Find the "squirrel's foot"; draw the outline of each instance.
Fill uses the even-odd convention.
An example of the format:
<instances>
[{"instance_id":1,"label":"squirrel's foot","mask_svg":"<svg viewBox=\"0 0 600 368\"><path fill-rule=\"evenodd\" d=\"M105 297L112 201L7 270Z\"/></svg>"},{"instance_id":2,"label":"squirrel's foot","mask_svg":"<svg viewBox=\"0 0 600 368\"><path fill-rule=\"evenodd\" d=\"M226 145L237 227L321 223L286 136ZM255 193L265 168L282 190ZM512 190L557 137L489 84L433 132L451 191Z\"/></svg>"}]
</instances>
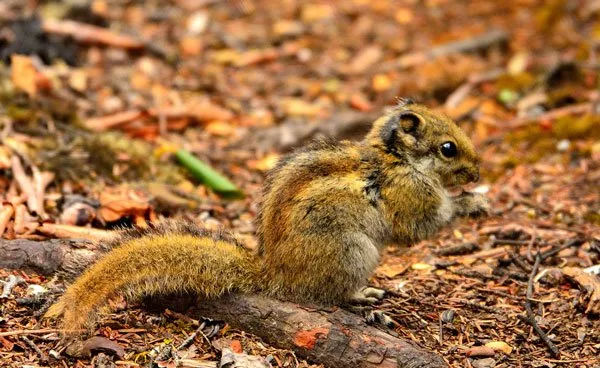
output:
<instances>
[{"instance_id":1,"label":"squirrel's foot","mask_svg":"<svg viewBox=\"0 0 600 368\"><path fill-rule=\"evenodd\" d=\"M387 328L392 329L395 327L395 323L393 319L383 312L376 310L371 310L365 314L365 319L368 324L378 324Z\"/></svg>"},{"instance_id":2,"label":"squirrel's foot","mask_svg":"<svg viewBox=\"0 0 600 368\"><path fill-rule=\"evenodd\" d=\"M373 310L372 307L361 305L351 305L346 307L346 309L353 313L357 314L362 315L367 323L371 325L379 325L391 329L395 328L395 323L392 318L383 312L378 310Z\"/></svg>"},{"instance_id":3,"label":"squirrel's foot","mask_svg":"<svg viewBox=\"0 0 600 368\"><path fill-rule=\"evenodd\" d=\"M477 193L464 192L455 198L456 211L456 215L462 217L466 217L466 216L475 218L485 216L489 214L491 209L488 199L483 194Z\"/></svg>"},{"instance_id":4,"label":"squirrel's foot","mask_svg":"<svg viewBox=\"0 0 600 368\"><path fill-rule=\"evenodd\" d=\"M384 298L385 294L385 290L372 287L364 287L358 291L351 297L350 302L354 304L365 305L371 305L376 303Z\"/></svg>"}]
</instances>

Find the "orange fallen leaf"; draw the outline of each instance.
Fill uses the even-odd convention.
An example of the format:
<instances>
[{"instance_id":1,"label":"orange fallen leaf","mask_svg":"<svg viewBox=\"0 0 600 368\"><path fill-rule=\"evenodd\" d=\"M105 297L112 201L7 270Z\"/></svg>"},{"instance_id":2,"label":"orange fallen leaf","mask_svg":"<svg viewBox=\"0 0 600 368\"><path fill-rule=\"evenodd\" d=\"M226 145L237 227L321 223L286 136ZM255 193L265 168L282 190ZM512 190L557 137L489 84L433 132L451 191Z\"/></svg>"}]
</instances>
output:
<instances>
[{"instance_id":1,"label":"orange fallen leaf","mask_svg":"<svg viewBox=\"0 0 600 368\"><path fill-rule=\"evenodd\" d=\"M204 47L204 43L202 39L198 37L193 37L189 36L183 38L180 42L180 48L182 55L187 56L199 56L202 52Z\"/></svg>"},{"instance_id":2,"label":"orange fallen leaf","mask_svg":"<svg viewBox=\"0 0 600 368\"><path fill-rule=\"evenodd\" d=\"M134 216L134 222L139 226L146 226L146 219L153 217L153 210L149 202L150 198L144 193L127 188L117 188L115 189L106 190L101 194L99 199L101 206L98 212L98 217L108 222L113 222L125 217L130 216Z\"/></svg>"},{"instance_id":3,"label":"orange fallen leaf","mask_svg":"<svg viewBox=\"0 0 600 368\"><path fill-rule=\"evenodd\" d=\"M355 94L351 96L350 103L351 106L356 109L364 112L369 111L373 108L370 102L364 95L360 94Z\"/></svg>"},{"instance_id":4,"label":"orange fallen leaf","mask_svg":"<svg viewBox=\"0 0 600 368\"><path fill-rule=\"evenodd\" d=\"M26 92L31 96L35 96L38 90L37 81L37 76L38 72L31 57L22 55L15 55L17 54L11 56L11 78L14 85L18 88Z\"/></svg>"},{"instance_id":5,"label":"orange fallen leaf","mask_svg":"<svg viewBox=\"0 0 600 368\"><path fill-rule=\"evenodd\" d=\"M238 354L243 353L243 351L241 343L239 340L232 340L230 344L230 346L233 352L238 353Z\"/></svg>"},{"instance_id":6,"label":"orange fallen leaf","mask_svg":"<svg viewBox=\"0 0 600 368\"><path fill-rule=\"evenodd\" d=\"M377 274L380 275L390 278L393 278L406 272L407 270L410 266L402 263L395 263L391 264L384 264L377 268L376 271Z\"/></svg>"},{"instance_id":7,"label":"orange fallen leaf","mask_svg":"<svg viewBox=\"0 0 600 368\"><path fill-rule=\"evenodd\" d=\"M273 168L277 163L279 161L280 155L275 153L272 153L258 160L250 160L248 163L248 168L257 170L265 172Z\"/></svg>"}]
</instances>

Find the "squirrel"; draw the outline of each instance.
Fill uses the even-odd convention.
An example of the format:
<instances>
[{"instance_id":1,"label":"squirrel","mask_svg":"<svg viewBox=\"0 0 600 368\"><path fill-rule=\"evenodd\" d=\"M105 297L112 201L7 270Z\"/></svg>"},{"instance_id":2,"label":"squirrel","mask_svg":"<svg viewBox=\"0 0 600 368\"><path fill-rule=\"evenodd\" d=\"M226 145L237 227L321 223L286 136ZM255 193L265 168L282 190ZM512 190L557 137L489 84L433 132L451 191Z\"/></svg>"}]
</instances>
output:
<instances>
[{"instance_id":1,"label":"squirrel","mask_svg":"<svg viewBox=\"0 0 600 368\"><path fill-rule=\"evenodd\" d=\"M111 249L76 280L47 312L46 317L62 317L62 326L67 332L93 326L98 312L107 309L107 299L120 294L133 299L146 295L190 292L204 298L216 298L227 293L258 293L281 300L328 305L344 305L348 303L372 303L383 297L383 290L365 287L378 263L382 249L391 242L409 245L432 236L440 229L460 217L484 215L489 211L488 201L483 194L464 192L453 197L448 190L478 180L480 159L467 135L449 117L408 100L402 100L374 122L366 137L360 142L319 140L284 157L267 175L257 220L258 251L254 254L227 232L211 232L193 224L168 221L151 229L126 231L104 247Z\"/></svg>"}]
</instances>

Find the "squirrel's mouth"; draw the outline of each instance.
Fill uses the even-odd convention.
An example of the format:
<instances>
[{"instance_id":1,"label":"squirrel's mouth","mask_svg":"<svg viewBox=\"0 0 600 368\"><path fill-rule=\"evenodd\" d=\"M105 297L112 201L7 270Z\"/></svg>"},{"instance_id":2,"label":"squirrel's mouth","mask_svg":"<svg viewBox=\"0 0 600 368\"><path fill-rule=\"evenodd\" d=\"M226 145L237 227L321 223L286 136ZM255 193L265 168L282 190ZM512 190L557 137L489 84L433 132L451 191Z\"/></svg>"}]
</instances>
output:
<instances>
[{"instance_id":1,"label":"squirrel's mouth","mask_svg":"<svg viewBox=\"0 0 600 368\"><path fill-rule=\"evenodd\" d=\"M447 187L446 188L450 196L454 197L459 195L464 192L475 193L486 194L489 190L489 186L484 184L468 183L461 185L459 184Z\"/></svg>"}]
</instances>

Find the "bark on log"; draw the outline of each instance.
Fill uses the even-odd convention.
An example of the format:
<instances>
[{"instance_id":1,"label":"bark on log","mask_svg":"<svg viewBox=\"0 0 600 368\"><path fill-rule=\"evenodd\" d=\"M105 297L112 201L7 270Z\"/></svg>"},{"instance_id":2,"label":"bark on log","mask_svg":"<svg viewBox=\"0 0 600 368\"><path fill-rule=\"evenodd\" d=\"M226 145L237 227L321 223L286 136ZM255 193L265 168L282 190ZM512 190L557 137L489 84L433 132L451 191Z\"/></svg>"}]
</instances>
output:
<instances>
[{"instance_id":1,"label":"bark on log","mask_svg":"<svg viewBox=\"0 0 600 368\"><path fill-rule=\"evenodd\" d=\"M354 368L358 367L373 368L438 368L447 367L446 363L438 356L419 347L415 343L396 337L365 323L363 318L339 308L329 311L307 307L253 295L230 295L217 300L203 301L197 307L198 313L203 316L226 321L236 328L253 333L274 346L295 351L297 355L310 361L337 368ZM80 240L54 240L42 241L18 240L0 240L0 268L11 269L31 269L46 275L60 273L62 277L71 279L77 275L96 258L90 243Z\"/></svg>"},{"instance_id":2,"label":"bark on log","mask_svg":"<svg viewBox=\"0 0 600 368\"><path fill-rule=\"evenodd\" d=\"M447 367L444 361L438 356L419 347L415 343L395 337L365 323L363 318L339 308L332 311L309 309L293 303L282 302L258 296L248 295L230 295L218 300L203 302L197 307L199 315L217 319L223 319L233 326L256 335L271 345L295 351L297 355L311 361L321 363L329 367L342 368L355 368L359 367L370 368L430 368Z\"/></svg>"},{"instance_id":3,"label":"bark on log","mask_svg":"<svg viewBox=\"0 0 600 368\"><path fill-rule=\"evenodd\" d=\"M10 240L0 239L0 268L10 269L31 270L44 275L48 275L57 274L67 279L72 279L78 275L97 258L97 253L93 251L96 247L91 242L80 239L75 240L55 239L43 241L35 241L22 239Z\"/></svg>"}]
</instances>

